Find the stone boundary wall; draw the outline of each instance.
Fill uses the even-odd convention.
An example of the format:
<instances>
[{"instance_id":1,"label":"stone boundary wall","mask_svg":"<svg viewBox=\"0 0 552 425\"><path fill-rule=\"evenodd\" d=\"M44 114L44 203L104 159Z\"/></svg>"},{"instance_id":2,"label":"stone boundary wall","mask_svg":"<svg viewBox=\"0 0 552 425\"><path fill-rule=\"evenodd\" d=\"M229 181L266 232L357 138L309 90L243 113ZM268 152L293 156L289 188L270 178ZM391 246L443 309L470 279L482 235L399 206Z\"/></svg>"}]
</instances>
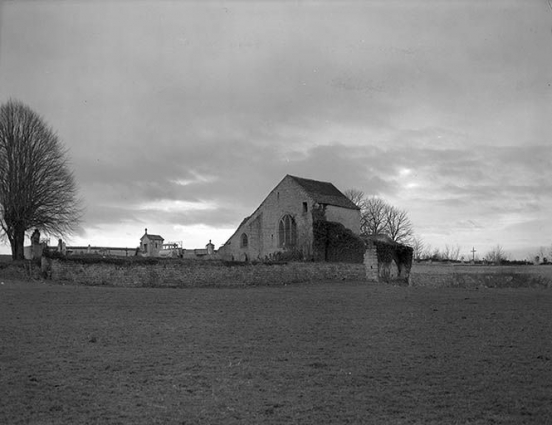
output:
<instances>
[{"instance_id":1,"label":"stone boundary wall","mask_svg":"<svg viewBox=\"0 0 552 425\"><path fill-rule=\"evenodd\" d=\"M366 280L364 264L330 263L310 263L292 262L285 264L247 264L231 265L218 261L193 261L171 260L163 261L156 264L129 264L121 265L104 263L84 264L76 262L52 259L50 271L52 280L62 283L102 286L103 285L123 287L183 287L277 285L299 282L358 280Z\"/></svg>"},{"instance_id":2,"label":"stone boundary wall","mask_svg":"<svg viewBox=\"0 0 552 425\"><path fill-rule=\"evenodd\" d=\"M40 264L35 261L26 260L24 261L20 261L0 262L0 279L7 279L24 280L35 279L33 280L41 279L41 269Z\"/></svg>"},{"instance_id":3,"label":"stone boundary wall","mask_svg":"<svg viewBox=\"0 0 552 425\"><path fill-rule=\"evenodd\" d=\"M532 266L528 265L518 266L494 266L436 263L430 264L424 263L420 264L414 263L411 271L410 280L411 286L428 287L433 287L484 288L510 288L521 287L552 288L552 266Z\"/></svg>"},{"instance_id":4,"label":"stone boundary wall","mask_svg":"<svg viewBox=\"0 0 552 425\"><path fill-rule=\"evenodd\" d=\"M58 282L79 285L98 285L141 287L249 286L258 285L277 285L299 282L332 281L353 281L378 282L375 256L368 254L365 258L365 264L337 263L310 263L292 262L285 264L245 264L231 265L218 261L174 260L165 260L155 264L146 264L134 263L122 265L103 263L84 264L77 262L51 259L50 279ZM410 276L410 286L423 287L493 288L520 287L552 288L552 266L535 265L513 266L491 266L433 263L414 263ZM40 265L27 261L0 264L0 279L39 280L44 278ZM404 286L405 282L390 282Z\"/></svg>"}]
</instances>

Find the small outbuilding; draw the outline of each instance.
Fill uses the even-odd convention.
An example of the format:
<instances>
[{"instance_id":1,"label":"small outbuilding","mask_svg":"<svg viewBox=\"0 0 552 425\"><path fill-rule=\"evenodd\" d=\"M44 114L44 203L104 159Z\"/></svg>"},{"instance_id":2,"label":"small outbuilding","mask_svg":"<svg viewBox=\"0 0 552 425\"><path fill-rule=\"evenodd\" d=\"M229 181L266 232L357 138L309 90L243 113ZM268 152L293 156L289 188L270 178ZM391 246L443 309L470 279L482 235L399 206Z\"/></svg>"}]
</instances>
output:
<instances>
[{"instance_id":1,"label":"small outbuilding","mask_svg":"<svg viewBox=\"0 0 552 425\"><path fill-rule=\"evenodd\" d=\"M140 242L140 253L144 256L155 257L159 256L159 254L163 247L164 238L159 235L152 234L148 234L146 227L145 234L141 237Z\"/></svg>"}]
</instances>

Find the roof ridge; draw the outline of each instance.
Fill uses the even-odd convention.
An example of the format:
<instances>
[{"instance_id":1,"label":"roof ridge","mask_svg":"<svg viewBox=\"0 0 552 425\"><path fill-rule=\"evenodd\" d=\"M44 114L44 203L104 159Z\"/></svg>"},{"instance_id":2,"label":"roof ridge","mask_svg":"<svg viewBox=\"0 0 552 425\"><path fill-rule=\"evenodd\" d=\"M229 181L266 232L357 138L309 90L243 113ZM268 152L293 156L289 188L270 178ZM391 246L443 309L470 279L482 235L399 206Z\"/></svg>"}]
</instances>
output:
<instances>
[{"instance_id":1,"label":"roof ridge","mask_svg":"<svg viewBox=\"0 0 552 425\"><path fill-rule=\"evenodd\" d=\"M320 183L330 184L333 185L333 183L325 181L312 179L296 176L288 174L289 177L296 179L302 180L315 182Z\"/></svg>"}]
</instances>

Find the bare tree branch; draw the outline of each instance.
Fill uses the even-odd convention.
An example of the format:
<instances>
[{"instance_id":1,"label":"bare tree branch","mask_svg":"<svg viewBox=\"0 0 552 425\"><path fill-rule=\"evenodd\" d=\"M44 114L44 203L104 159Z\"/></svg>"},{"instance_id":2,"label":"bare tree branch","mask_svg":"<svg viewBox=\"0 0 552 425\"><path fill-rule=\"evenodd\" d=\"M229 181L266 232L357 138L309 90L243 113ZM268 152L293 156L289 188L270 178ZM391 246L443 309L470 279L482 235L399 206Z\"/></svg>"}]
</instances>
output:
<instances>
[{"instance_id":1,"label":"bare tree branch","mask_svg":"<svg viewBox=\"0 0 552 425\"><path fill-rule=\"evenodd\" d=\"M390 236L386 221L387 211L392 207L379 197L372 197L367 199L365 209L363 216L363 220L361 223L361 232L368 235L386 234Z\"/></svg>"},{"instance_id":2,"label":"bare tree branch","mask_svg":"<svg viewBox=\"0 0 552 425\"><path fill-rule=\"evenodd\" d=\"M499 264L503 262L504 261L508 260L508 255L503 249L500 245L498 245L492 249L488 252L484 258L487 261L492 263Z\"/></svg>"},{"instance_id":3,"label":"bare tree branch","mask_svg":"<svg viewBox=\"0 0 552 425\"><path fill-rule=\"evenodd\" d=\"M406 210L400 210L390 205L382 199L374 196L369 198L365 197L364 192L356 189L349 189L343 193L361 209L361 235L376 235L383 234L387 235L397 242L402 243L411 243L414 235L412 223L411 223Z\"/></svg>"},{"instance_id":4,"label":"bare tree branch","mask_svg":"<svg viewBox=\"0 0 552 425\"><path fill-rule=\"evenodd\" d=\"M411 240L411 245L413 249L413 258L418 261L422 259L424 254L425 244L423 240L420 236L414 236Z\"/></svg>"},{"instance_id":5,"label":"bare tree branch","mask_svg":"<svg viewBox=\"0 0 552 425\"><path fill-rule=\"evenodd\" d=\"M390 237L395 241L401 243L409 243L413 235L413 227L406 211L390 206L385 210L385 226Z\"/></svg>"},{"instance_id":6,"label":"bare tree branch","mask_svg":"<svg viewBox=\"0 0 552 425\"><path fill-rule=\"evenodd\" d=\"M362 210L365 205L366 199L365 200L365 195L363 191L356 189L352 188L354 189L349 189L345 191L344 190L344 195L350 200L358 207Z\"/></svg>"}]
</instances>

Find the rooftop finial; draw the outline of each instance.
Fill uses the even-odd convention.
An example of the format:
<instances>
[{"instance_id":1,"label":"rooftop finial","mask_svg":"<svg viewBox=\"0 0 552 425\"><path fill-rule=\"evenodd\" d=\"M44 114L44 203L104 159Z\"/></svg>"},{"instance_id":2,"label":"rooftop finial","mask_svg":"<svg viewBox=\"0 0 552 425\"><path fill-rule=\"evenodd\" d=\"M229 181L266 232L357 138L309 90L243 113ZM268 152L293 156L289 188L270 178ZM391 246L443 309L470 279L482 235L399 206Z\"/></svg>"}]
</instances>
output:
<instances>
[{"instance_id":1,"label":"rooftop finial","mask_svg":"<svg viewBox=\"0 0 552 425\"><path fill-rule=\"evenodd\" d=\"M145 228L145 234L147 234L147 228Z\"/></svg>"}]
</instances>

